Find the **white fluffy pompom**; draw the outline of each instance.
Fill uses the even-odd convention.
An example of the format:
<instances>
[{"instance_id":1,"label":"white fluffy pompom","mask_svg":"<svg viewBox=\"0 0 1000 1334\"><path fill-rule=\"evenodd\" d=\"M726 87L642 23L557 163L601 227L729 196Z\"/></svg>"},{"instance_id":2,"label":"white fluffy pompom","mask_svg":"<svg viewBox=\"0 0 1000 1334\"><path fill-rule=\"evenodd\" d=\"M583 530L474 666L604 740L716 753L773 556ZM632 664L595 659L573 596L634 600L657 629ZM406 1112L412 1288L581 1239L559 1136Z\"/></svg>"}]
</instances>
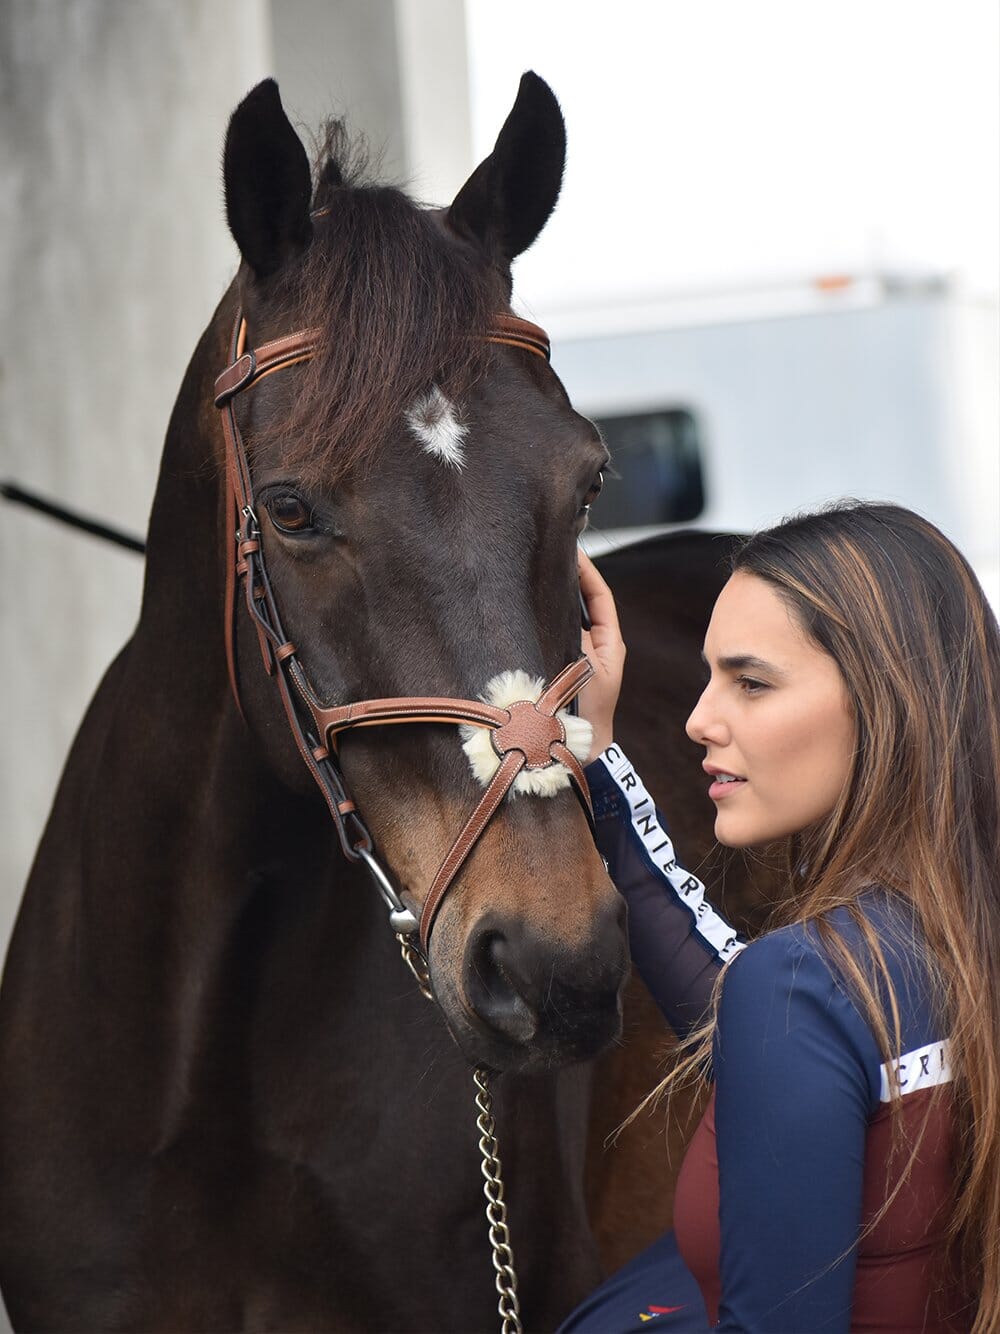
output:
<instances>
[{"instance_id":1,"label":"white fluffy pompom","mask_svg":"<svg viewBox=\"0 0 1000 1334\"><path fill-rule=\"evenodd\" d=\"M506 708L518 700L538 701L546 683L540 678L532 678L523 670L504 671L490 680L479 699L498 708ZM474 775L485 788L502 762L492 747L489 729L462 723L459 728L463 746ZM534 771L522 770L514 781L512 791L528 795L552 796L570 784L569 770L562 763L554 763L546 768ZM567 748L584 764L591 748L592 728L587 720L574 716L564 709L556 715L564 726Z\"/></svg>"}]
</instances>

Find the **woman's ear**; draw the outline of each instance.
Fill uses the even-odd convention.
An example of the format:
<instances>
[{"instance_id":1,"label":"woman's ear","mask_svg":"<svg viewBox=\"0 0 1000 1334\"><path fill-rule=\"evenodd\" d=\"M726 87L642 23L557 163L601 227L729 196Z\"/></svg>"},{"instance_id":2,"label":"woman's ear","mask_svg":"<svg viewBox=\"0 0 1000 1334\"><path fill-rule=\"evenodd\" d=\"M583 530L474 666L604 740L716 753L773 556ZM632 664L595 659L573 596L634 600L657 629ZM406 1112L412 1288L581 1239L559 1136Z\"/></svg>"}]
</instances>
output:
<instances>
[{"instance_id":1,"label":"woman's ear","mask_svg":"<svg viewBox=\"0 0 1000 1334\"><path fill-rule=\"evenodd\" d=\"M531 71L522 75L516 101L501 130L492 153L475 170L456 197L447 214L447 221L456 232L479 245L494 261L505 267L532 244L549 218L559 196L564 166L566 142L563 118L554 94L545 82Z\"/></svg>"},{"instance_id":2,"label":"woman's ear","mask_svg":"<svg viewBox=\"0 0 1000 1334\"><path fill-rule=\"evenodd\" d=\"M257 85L243 100L230 118L224 153L224 174L227 223L245 261L258 279L269 276L309 246L312 236L310 209L312 185L308 159L304 147L284 112L276 82L270 78Z\"/></svg>"}]
</instances>

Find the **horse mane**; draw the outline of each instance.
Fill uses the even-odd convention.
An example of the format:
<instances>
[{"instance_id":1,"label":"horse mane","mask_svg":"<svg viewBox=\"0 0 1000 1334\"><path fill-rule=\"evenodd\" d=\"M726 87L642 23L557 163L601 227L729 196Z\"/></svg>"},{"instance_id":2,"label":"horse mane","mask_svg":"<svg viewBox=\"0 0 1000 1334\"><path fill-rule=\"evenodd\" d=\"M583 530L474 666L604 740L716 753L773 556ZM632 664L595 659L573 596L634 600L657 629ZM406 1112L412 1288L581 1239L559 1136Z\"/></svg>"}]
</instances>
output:
<instances>
[{"instance_id":1,"label":"horse mane","mask_svg":"<svg viewBox=\"0 0 1000 1334\"><path fill-rule=\"evenodd\" d=\"M502 275L472 250L450 241L439 220L397 188L368 180L369 158L364 142L349 137L341 121L326 124L315 169L313 241L297 268L286 299L296 327L320 327L326 331L318 354L298 372L296 397L290 414L271 427L283 460L306 481L331 483L369 464L408 406L435 383L450 397L460 397L484 371L491 349L483 340L491 315L506 307L508 292Z\"/></svg>"}]
</instances>

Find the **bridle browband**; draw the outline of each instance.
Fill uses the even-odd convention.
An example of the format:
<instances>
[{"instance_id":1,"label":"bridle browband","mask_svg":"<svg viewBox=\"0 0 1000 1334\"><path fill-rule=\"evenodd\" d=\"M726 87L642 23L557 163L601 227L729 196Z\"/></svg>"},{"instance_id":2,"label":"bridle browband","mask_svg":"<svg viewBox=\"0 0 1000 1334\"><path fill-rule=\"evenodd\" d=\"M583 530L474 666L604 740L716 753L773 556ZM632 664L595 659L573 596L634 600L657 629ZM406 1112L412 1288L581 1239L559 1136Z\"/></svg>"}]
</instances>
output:
<instances>
[{"instance_id":1,"label":"bridle browband","mask_svg":"<svg viewBox=\"0 0 1000 1334\"><path fill-rule=\"evenodd\" d=\"M215 381L215 405L222 411L227 473L227 533L235 533L235 556L226 553L225 641L228 672L233 695L242 717L234 648L237 580L242 580L245 605L257 633L265 669L276 682L297 748L325 799L347 859L366 864L390 912L390 924L397 933L406 959L425 991L427 987L426 958L431 928L442 900L520 772L564 764L592 826L593 820L588 787L580 764L566 744L565 728L557 716L592 676L591 664L582 656L561 671L545 686L538 700L520 700L503 709L478 700L443 697L404 697L367 700L339 706L324 705L312 690L294 644L286 637L267 572L248 461L235 413L234 397L269 374L314 357L323 331L314 328L298 331L248 350L246 320L238 312L231 344L230 363ZM464 724L489 729L499 766L435 875L418 918L403 903L386 872L375 856L372 838L348 792L336 755L336 738L346 729L412 722ZM493 316L485 340L549 359L549 340L541 327L507 313ZM423 971L415 960L412 933L419 932Z\"/></svg>"}]
</instances>

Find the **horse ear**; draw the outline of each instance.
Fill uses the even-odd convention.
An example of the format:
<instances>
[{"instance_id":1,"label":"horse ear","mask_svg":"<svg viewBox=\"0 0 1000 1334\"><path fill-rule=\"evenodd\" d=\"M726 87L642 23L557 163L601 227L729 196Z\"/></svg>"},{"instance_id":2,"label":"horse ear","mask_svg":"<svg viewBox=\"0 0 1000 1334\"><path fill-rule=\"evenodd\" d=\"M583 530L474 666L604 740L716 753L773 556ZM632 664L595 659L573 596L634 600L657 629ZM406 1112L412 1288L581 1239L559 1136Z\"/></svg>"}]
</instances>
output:
<instances>
[{"instance_id":1,"label":"horse ear","mask_svg":"<svg viewBox=\"0 0 1000 1334\"><path fill-rule=\"evenodd\" d=\"M310 216L311 176L306 152L283 110L276 81L268 79L258 84L237 107L229 122L224 151L224 174L227 222L243 257L258 278L268 276L309 245L313 234Z\"/></svg>"},{"instance_id":2,"label":"horse ear","mask_svg":"<svg viewBox=\"0 0 1000 1334\"><path fill-rule=\"evenodd\" d=\"M516 100L501 130L492 153L475 170L456 197L447 215L451 227L480 244L492 255L507 264L531 245L549 218L559 196L565 159L565 128L558 102L548 85L531 70L522 76Z\"/></svg>"}]
</instances>

